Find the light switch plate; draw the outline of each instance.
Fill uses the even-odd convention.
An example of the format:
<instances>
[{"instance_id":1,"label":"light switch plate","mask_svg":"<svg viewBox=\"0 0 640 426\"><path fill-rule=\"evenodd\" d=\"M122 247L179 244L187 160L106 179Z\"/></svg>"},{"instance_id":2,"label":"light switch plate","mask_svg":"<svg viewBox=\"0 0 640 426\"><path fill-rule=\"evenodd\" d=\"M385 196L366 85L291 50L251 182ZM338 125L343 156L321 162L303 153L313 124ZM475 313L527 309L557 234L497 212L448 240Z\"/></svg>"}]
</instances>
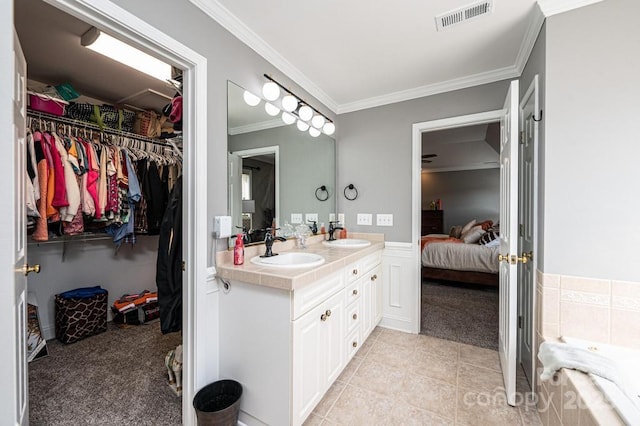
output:
<instances>
[{"instance_id":1,"label":"light switch plate","mask_svg":"<svg viewBox=\"0 0 640 426\"><path fill-rule=\"evenodd\" d=\"M335 213L330 213L329 216L329 220L330 222L334 222L336 217Z\"/></svg>"},{"instance_id":2,"label":"light switch plate","mask_svg":"<svg viewBox=\"0 0 640 426\"><path fill-rule=\"evenodd\" d=\"M364 225L371 226L372 224L372 214L363 214L359 213L358 215L357 213L357 225Z\"/></svg>"},{"instance_id":3,"label":"light switch plate","mask_svg":"<svg viewBox=\"0 0 640 426\"><path fill-rule=\"evenodd\" d=\"M344 213L338 213L338 222L343 226L345 226L345 217Z\"/></svg>"},{"instance_id":4,"label":"light switch plate","mask_svg":"<svg viewBox=\"0 0 640 426\"><path fill-rule=\"evenodd\" d=\"M377 226L393 226L393 214L377 214L376 216L376 220Z\"/></svg>"},{"instance_id":5,"label":"light switch plate","mask_svg":"<svg viewBox=\"0 0 640 426\"><path fill-rule=\"evenodd\" d=\"M314 222L318 223L318 214L316 213L309 213L305 215L305 218L307 223Z\"/></svg>"},{"instance_id":6,"label":"light switch plate","mask_svg":"<svg viewBox=\"0 0 640 426\"><path fill-rule=\"evenodd\" d=\"M302 214L300 213L292 213L291 216L291 224L301 224L302 222Z\"/></svg>"},{"instance_id":7,"label":"light switch plate","mask_svg":"<svg viewBox=\"0 0 640 426\"><path fill-rule=\"evenodd\" d=\"M214 225L213 230L215 237L219 239L231 237L232 233L232 220L231 216L214 216Z\"/></svg>"}]
</instances>

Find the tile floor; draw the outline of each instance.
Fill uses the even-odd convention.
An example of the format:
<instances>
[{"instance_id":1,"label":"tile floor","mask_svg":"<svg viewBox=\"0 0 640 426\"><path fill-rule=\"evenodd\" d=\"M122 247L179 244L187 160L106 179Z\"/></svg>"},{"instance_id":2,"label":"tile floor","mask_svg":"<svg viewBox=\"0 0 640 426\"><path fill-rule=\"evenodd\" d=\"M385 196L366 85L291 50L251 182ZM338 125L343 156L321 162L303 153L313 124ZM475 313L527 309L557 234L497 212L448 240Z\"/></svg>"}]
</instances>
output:
<instances>
[{"instance_id":1,"label":"tile floor","mask_svg":"<svg viewBox=\"0 0 640 426\"><path fill-rule=\"evenodd\" d=\"M373 332L307 420L304 426L355 425L464 425L468 426L485 425L541 425L535 406L532 402L521 401L517 407L511 407L506 404L498 353L491 350L422 335L414 335L377 327ZM518 379L518 395L523 396L530 392L525 378L521 375Z\"/></svg>"}]
</instances>

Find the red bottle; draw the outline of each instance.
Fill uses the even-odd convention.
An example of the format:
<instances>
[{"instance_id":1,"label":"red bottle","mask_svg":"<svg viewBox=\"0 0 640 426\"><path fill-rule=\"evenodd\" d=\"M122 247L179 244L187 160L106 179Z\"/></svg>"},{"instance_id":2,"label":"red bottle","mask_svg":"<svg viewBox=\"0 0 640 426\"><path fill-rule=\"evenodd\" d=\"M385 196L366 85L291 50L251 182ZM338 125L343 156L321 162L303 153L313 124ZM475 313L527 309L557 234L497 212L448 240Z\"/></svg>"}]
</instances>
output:
<instances>
[{"instance_id":1,"label":"red bottle","mask_svg":"<svg viewBox=\"0 0 640 426\"><path fill-rule=\"evenodd\" d=\"M244 261L244 249L243 234L237 234L236 236L236 240L234 248L234 265L243 265Z\"/></svg>"}]
</instances>

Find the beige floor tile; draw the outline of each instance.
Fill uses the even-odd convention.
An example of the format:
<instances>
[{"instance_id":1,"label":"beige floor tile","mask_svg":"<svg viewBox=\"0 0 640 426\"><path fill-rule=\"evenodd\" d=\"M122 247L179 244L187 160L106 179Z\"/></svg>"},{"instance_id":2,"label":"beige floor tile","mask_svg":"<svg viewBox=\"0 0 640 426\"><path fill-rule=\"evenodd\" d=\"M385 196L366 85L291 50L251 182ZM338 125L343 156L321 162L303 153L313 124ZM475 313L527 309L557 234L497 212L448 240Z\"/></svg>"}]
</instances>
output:
<instances>
[{"instance_id":1,"label":"beige floor tile","mask_svg":"<svg viewBox=\"0 0 640 426\"><path fill-rule=\"evenodd\" d=\"M458 386L480 392L493 392L497 390L504 392L504 384L502 374L495 371L460 362L458 368Z\"/></svg>"},{"instance_id":2,"label":"beige floor tile","mask_svg":"<svg viewBox=\"0 0 640 426\"><path fill-rule=\"evenodd\" d=\"M491 350L465 344L460 344L460 361L477 366L486 368L501 372L501 366L498 352Z\"/></svg>"},{"instance_id":3,"label":"beige floor tile","mask_svg":"<svg viewBox=\"0 0 640 426\"><path fill-rule=\"evenodd\" d=\"M376 362L372 358L368 358L362 363L353 376L350 382L351 385L372 391L385 396L391 396L395 394L401 389L405 374L405 370L390 367L382 363Z\"/></svg>"},{"instance_id":4,"label":"beige floor tile","mask_svg":"<svg viewBox=\"0 0 640 426\"><path fill-rule=\"evenodd\" d=\"M416 350L412 355L408 363L407 371L413 374L417 374L445 381L455 385L457 382L457 369L458 363L456 357L449 357L438 355L433 353Z\"/></svg>"},{"instance_id":5,"label":"beige floor tile","mask_svg":"<svg viewBox=\"0 0 640 426\"><path fill-rule=\"evenodd\" d=\"M384 329L381 327L376 326L372 331L369 337L370 338L377 338Z\"/></svg>"},{"instance_id":6,"label":"beige floor tile","mask_svg":"<svg viewBox=\"0 0 640 426\"><path fill-rule=\"evenodd\" d=\"M511 407L506 402L506 395L502 392L478 392L461 387L459 387L457 396L458 400L456 418L458 424L473 426L477 425L508 426L513 426L522 425L522 421L518 407Z\"/></svg>"},{"instance_id":7,"label":"beige floor tile","mask_svg":"<svg viewBox=\"0 0 640 426\"><path fill-rule=\"evenodd\" d=\"M522 422L524 426L542 426L542 422L537 410L535 404L524 404L519 407ZM567 426L574 426L578 424L577 422L575 423L567 423Z\"/></svg>"},{"instance_id":8,"label":"beige floor tile","mask_svg":"<svg viewBox=\"0 0 640 426\"><path fill-rule=\"evenodd\" d=\"M318 404L315 408L312 413L320 417L325 417L331 408L343 391L346 385L346 384L342 382L336 381L325 394L322 400Z\"/></svg>"},{"instance_id":9,"label":"beige floor tile","mask_svg":"<svg viewBox=\"0 0 640 426\"><path fill-rule=\"evenodd\" d=\"M367 357L371 357L377 361L388 366L398 368L406 368L409 358L413 354L413 349L392 345L378 340L373 345L370 351L367 355Z\"/></svg>"},{"instance_id":10,"label":"beige floor tile","mask_svg":"<svg viewBox=\"0 0 640 426\"><path fill-rule=\"evenodd\" d=\"M363 343L356 353L357 356L364 357L368 354L370 350L376 342L377 338L371 338L371 336Z\"/></svg>"},{"instance_id":11,"label":"beige floor tile","mask_svg":"<svg viewBox=\"0 0 640 426\"><path fill-rule=\"evenodd\" d=\"M418 335L387 329L383 329L379 335L377 341L383 342L389 344L396 345L396 346L410 349L414 349L416 345L418 339Z\"/></svg>"},{"instance_id":12,"label":"beige floor tile","mask_svg":"<svg viewBox=\"0 0 640 426\"><path fill-rule=\"evenodd\" d=\"M326 419L339 424L350 425L370 425L375 423L376 415L376 408L380 399L376 393L356 387L347 384L346 387L338 399L328 413Z\"/></svg>"},{"instance_id":13,"label":"beige floor tile","mask_svg":"<svg viewBox=\"0 0 640 426\"><path fill-rule=\"evenodd\" d=\"M348 383L351 379L353 375L358 368L361 364L364 358L356 355L351 360L347 366L346 366L337 380L343 382Z\"/></svg>"},{"instance_id":14,"label":"beige floor tile","mask_svg":"<svg viewBox=\"0 0 640 426\"><path fill-rule=\"evenodd\" d=\"M377 414L375 422L376 424L388 426L419 426L423 425L434 426L454 426L454 420L448 419L399 401L397 400L383 399L378 402L376 412Z\"/></svg>"},{"instance_id":15,"label":"beige floor tile","mask_svg":"<svg viewBox=\"0 0 640 426\"><path fill-rule=\"evenodd\" d=\"M323 421L323 418L312 413L303 424L303 426L320 426Z\"/></svg>"},{"instance_id":16,"label":"beige floor tile","mask_svg":"<svg viewBox=\"0 0 640 426\"><path fill-rule=\"evenodd\" d=\"M454 419L456 404L456 387L448 383L432 378L416 375L407 375L403 384L402 389L399 394L399 399L411 405L427 411L431 412L448 419Z\"/></svg>"},{"instance_id":17,"label":"beige floor tile","mask_svg":"<svg viewBox=\"0 0 640 426\"><path fill-rule=\"evenodd\" d=\"M419 335L416 344L416 349L420 351L431 353L442 356L453 358L457 358L458 356L459 345L458 343L429 336Z\"/></svg>"}]
</instances>

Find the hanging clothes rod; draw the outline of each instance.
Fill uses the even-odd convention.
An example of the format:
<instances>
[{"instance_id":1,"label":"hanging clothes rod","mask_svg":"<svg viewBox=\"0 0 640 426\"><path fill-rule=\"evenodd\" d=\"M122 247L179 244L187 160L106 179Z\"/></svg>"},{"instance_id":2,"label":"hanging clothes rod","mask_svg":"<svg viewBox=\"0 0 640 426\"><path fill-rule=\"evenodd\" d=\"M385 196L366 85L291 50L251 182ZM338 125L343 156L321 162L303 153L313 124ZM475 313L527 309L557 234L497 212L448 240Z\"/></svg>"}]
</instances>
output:
<instances>
[{"instance_id":1,"label":"hanging clothes rod","mask_svg":"<svg viewBox=\"0 0 640 426\"><path fill-rule=\"evenodd\" d=\"M174 148L176 146L168 141L149 138L134 133L113 129L102 129L97 125L83 121L73 119L54 115L38 111L27 110L27 117L38 120L50 121L64 125L68 125L113 136L118 136L141 141Z\"/></svg>"}]
</instances>

